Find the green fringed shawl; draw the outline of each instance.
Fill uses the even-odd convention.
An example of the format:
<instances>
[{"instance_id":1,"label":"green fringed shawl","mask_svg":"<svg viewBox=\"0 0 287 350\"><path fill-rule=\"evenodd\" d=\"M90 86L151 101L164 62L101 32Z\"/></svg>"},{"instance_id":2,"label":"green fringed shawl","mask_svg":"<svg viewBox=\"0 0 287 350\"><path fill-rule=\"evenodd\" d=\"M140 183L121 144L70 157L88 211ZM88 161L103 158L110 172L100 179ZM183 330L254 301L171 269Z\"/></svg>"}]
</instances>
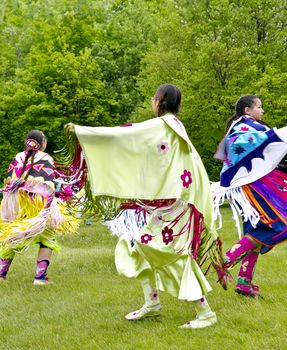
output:
<instances>
[{"instance_id":1,"label":"green fringed shawl","mask_svg":"<svg viewBox=\"0 0 287 350\"><path fill-rule=\"evenodd\" d=\"M75 125L75 131L83 151L88 168L91 190L94 196L106 196L126 200L131 199L144 200L167 199L181 199L195 206L198 211L203 215L205 224L214 240L217 236L213 226L213 205L208 176L199 155L189 139L183 125L174 115L169 114L159 118L154 118L141 123L112 127L88 127Z\"/></svg>"}]
</instances>

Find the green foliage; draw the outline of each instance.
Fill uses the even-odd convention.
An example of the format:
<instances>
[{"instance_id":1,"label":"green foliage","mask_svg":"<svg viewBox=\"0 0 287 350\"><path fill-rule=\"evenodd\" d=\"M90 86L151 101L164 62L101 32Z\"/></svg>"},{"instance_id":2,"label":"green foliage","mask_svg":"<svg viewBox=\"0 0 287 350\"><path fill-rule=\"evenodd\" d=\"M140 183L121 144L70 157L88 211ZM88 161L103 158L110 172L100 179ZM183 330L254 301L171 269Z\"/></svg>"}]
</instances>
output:
<instances>
[{"instance_id":1,"label":"green foliage","mask_svg":"<svg viewBox=\"0 0 287 350\"><path fill-rule=\"evenodd\" d=\"M233 113L235 102L242 94L250 93L257 94L261 97L266 111L266 120L272 123L276 122L280 127L286 122L286 67L286 23L286 7L278 0L247 2L224 0L212 0L208 1L196 0L194 1L166 1L168 10L164 15L165 19L158 28L158 42L148 50L142 62L142 69L138 82L140 90L147 100L154 92L159 83L175 83L180 87L183 93L183 104L181 112L181 117L191 138L206 164L207 170L213 180L217 180L220 167L212 157L218 143L223 136L226 121ZM138 108L143 114L148 108L146 103Z\"/></svg>"},{"instance_id":2,"label":"green foliage","mask_svg":"<svg viewBox=\"0 0 287 350\"><path fill-rule=\"evenodd\" d=\"M5 0L0 3L0 86L1 148L6 150L0 153L0 175L2 179L10 160L16 152L21 151L25 135L30 128L41 128L48 136L50 153L62 147L64 135L62 128L68 122L96 126L100 125L111 126L131 120L138 121L152 117L150 100L159 84L173 83L179 86L183 94L181 116L189 135L203 159L212 180L217 180L221 165L213 159L213 153L223 135L226 121L233 113L235 102L241 94L254 93L260 96L265 110L266 121L273 125L286 126L287 97L286 92L287 57L286 53L287 15L286 5L281 0L156 0Z\"/></svg>"},{"instance_id":3,"label":"green foliage","mask_svg":"<svg viewBox=\"0 0 287 350\"><path fill-rule=\"evenodd\" d=\"M0 35L0 46L3 50L0 65L1 70L0 81L0 114L3 120L3 141L6 137L11 145L5 154L0 155L2 167L0 172L3 177L11 157L22 148L23 141L28 130L35 128L42 129L48 137L48 152L61 148L64 136L62 130L64 125L69 122L83 125L110 126L125 122L140 99L140 95L135 88L136 77L138 73L140 60L152 38L152 21L148 14L148 5L143 1L124 3L111 1L65 0L30 1L16 0L14 2L4 1L1 6L2 20L2 31ZM136 20L140 26L133 27Z\"/></svg>"}]
</instances>

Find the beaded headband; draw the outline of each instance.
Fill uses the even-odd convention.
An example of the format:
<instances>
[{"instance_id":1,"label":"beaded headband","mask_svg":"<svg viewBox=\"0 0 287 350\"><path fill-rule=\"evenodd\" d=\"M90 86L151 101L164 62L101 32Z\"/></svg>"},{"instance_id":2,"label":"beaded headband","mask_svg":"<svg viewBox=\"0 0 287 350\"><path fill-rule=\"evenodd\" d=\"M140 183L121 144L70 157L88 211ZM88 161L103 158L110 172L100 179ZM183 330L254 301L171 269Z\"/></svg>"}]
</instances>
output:
<instances>
[{"instance_id":1,"label":"beaded headband","mask_svg":"<svg viewBox=\"0 0 287 350\"><path fill-rule=\"evenodd\" d=\"M25 142L26 148L30 150L39 150L41 148L41 144L35 140L33 139L27 139Z\"/></svg>"}]
</instances>

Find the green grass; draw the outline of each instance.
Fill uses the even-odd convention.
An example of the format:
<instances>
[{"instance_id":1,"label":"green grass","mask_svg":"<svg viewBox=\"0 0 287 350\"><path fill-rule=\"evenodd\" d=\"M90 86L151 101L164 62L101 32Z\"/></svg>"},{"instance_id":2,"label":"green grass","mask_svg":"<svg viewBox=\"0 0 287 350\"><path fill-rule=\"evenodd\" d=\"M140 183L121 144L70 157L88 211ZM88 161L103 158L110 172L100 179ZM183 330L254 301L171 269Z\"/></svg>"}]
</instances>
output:
<instances>
[{"instance_id":1,"label":"green grass","mask_svg":"<svg viewBox=\"0 0 287 350\"><path fill-rule=\"evenodd\" d=\"M141 306L143 302L141 287L138 282L118 275L114 265L114 249L117 240L102 226L94 223L90 226L82 226L79 235L62 238L62 250L54 256L49 271L50 278L54 281L53 285L41 287L32 286L37 250L36 246L16 257L10 270L6 283L0 285L1 295L0 309L1 321L0 350L16 350L33 349L38 350L115 349L167 349L171 350L200 349L216 350L243 349L277 350L286 349L287 310L285 301L287 288L286 275L287 266L286 257L286 245L282 244L266 255L259 257L254 281L260 286L262 298L256 300L237 295L233 290L234 284L226 292L217 284L215 273L211 272L208 277L213 289L208 298L210 304L218 316L218 324L209 328L198 330L181 330L176 327L193 318L195 314L192 303L180 301L164 293L159 294L163 308L162 314L158 319L129 322L124 319L125 314ZM219 232L224 242L224 252L237 238L230 212L226 207L224 213L224 228ZM238 271L238 267L233 270L234 277Z\"/></svg>"}]
</instances>

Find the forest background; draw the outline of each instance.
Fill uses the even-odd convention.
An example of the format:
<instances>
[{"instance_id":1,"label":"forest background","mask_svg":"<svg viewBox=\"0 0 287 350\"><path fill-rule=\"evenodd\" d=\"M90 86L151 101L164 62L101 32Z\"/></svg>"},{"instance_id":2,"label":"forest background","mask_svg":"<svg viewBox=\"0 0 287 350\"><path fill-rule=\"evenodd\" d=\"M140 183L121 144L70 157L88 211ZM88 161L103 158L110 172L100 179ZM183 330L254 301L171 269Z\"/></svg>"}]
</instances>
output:
<instances>
[{"instance_id":1,"label":"forest background","mask_svg":"<svg viewBox=\"0 0 287 350\"><path fill-rule=\"evenodd\" d=\"M212 181L218 180L220 164L212 158L218 143L223 136L226 121L233 113L235 103L239 96L248 93L257 94L263 102L266 122L278 127L287 125L287 0L104 0L1 0L0 5L0 116L1 120L0 137L0 175L2 180L9 163L15 154L23 149L23 142L26 134L30 129L39 128L48 136L48 152L52 153L64 145L65 138L63 127L68 122L84 125L99 126L112 126L129 122L138 122L152 117L151 98L159 84L174 83L182 90L183 98L180 116L192 141L203 159Z\"/></svg>"}]
</instances>

